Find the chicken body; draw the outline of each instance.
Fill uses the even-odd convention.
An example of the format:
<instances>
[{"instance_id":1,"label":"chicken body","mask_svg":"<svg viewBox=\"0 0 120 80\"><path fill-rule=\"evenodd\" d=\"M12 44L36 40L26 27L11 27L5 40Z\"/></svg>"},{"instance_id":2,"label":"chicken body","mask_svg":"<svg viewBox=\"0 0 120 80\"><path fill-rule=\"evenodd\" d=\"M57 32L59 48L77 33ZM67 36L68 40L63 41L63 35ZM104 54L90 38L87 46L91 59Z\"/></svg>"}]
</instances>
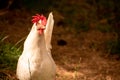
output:
<instances>
[{"instance_id":1,"label":"chicken body","mask_svg":"<svg viewBox=\"0 0 120 80\"><path fill-rule=\"evenodd\" d=\"M18 61L17 67L17 71L16 73L19 80L55 80L56 68L56 66L54 60L53 60L51 55L49 54L51 54L48 50L45 38L45 33L44 33L40 35L37 30L36 27L37 27L36 24L34 24L26 40L25 39L24 48L23 52Z\"/></svg>"}]
</instances>

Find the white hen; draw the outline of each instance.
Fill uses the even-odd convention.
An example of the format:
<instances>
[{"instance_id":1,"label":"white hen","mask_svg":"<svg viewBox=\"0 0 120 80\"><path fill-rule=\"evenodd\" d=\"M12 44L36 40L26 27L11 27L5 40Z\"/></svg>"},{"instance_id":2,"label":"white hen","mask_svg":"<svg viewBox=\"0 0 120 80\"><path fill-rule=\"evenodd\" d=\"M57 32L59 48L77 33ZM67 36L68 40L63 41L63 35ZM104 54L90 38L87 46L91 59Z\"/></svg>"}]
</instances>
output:
<instances>
[{"instance_id":1,"label":"white hen","mask_svg":"<svg viewBox=\"0 0 120 80\"><path fill-rule=\"evenodd\" d=\"M46 18L42 15L40 15L34 16L33 23L34 21L34 23L30 32L27 38L24 43L24 48L23 52L18 61L17 68L17 69L16 73L19 80L55 80L56 68L55 62L54 61L51 55L48 55L52 53L50 52L51 46L51 39L52 33L54 22L53 16L52 13L50 13L47 21L47 25L45 27L46 22ZM45 33L44 31L45 28Z\"/></svg>"}]
</instances>

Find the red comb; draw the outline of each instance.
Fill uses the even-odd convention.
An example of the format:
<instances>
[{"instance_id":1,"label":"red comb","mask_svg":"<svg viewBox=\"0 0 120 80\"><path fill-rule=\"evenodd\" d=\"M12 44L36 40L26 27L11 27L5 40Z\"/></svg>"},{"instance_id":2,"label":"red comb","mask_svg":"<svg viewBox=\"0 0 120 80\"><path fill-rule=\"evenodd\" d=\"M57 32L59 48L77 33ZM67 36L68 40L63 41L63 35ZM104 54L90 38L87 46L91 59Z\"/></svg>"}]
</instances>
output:
<instances>
[{"instance_id":1,"label":"red comb","mask_svg":"<svg viewBox=\"0 0 120 80\"><path fill-rule=\"evenodd\" d=\"M43 25L46 25L47 21L45 16L37 14L35 16L31 16L33 17L32 22L32 23L36 23L40 20L41 20Z\"/></svg>"}]
</instances>

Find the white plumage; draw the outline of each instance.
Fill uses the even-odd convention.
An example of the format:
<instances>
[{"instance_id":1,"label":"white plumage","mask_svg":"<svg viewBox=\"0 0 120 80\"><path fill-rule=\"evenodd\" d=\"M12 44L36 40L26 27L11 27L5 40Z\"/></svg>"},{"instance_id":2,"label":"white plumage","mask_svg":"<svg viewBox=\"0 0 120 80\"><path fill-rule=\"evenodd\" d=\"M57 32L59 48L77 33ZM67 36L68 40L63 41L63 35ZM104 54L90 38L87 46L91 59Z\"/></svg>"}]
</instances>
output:
<instances>
[{"instance_id":1,"label":"white plumage","mask_svg":"<svg viewBox=\"0 0 120 80\"><path fill-rule=\"evenodd\" d=\"M17 66L17 70L16 73L19 80L55 80L56 68L55 62L54 61L51 55L51 50L50 52L51 46L51 41L52 33L54 22L53 16L52 13L50 13L48 18L46 27L44 33L40 35L37 30L38 30L38 27L36 23L34 23L30 32L27 38L24 43L24 48L22 54L19 59L18 62Z\"/></svg>"}]
</instances>

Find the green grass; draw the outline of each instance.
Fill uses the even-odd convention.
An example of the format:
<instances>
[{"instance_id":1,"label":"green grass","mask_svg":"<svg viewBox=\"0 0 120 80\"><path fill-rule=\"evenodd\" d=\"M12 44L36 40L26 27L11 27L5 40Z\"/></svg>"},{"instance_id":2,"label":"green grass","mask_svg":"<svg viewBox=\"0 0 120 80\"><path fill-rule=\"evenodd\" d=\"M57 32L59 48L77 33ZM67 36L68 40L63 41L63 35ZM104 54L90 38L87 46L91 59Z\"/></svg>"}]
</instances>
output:
<instances>
[{"instance_id":1,"label":"green grass","mask_svg":"<svg viewBox=\"0 0 120 80\"><path fill-rule=\"evenodd\" d=\"M18 48L12 44L8 43L5 43L4 41L5 37L0 37L0 66L1 64L0 69L8 68L6 69L15 69L16 67L17 61L19 57L20 53L21 55L21 50L22 49Z\"/></svg>"}]
</instances>

